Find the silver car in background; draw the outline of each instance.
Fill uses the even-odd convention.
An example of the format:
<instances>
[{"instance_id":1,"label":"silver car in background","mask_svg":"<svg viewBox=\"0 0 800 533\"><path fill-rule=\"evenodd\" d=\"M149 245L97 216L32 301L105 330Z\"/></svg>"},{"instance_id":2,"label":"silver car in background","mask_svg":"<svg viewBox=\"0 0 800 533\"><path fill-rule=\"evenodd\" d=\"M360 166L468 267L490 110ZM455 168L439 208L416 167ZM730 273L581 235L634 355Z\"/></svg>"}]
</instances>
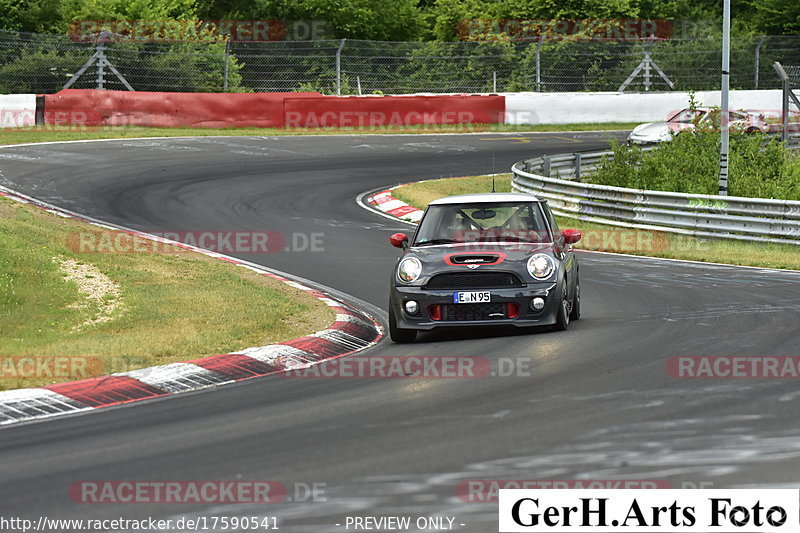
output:
<instances>
[{"instance_id":1,"label":"silver car in background","mask_svg":"<svg viewBox=\"0 0 800 533\"><path fill-rule=\"evenodd\" d=\"M688 108L675 112L664 122L645 123L636 127L628 136L628 144L652 144L670 141L676 135L684 131L692 131L697 127L714 131L719 130L721 113L719 109L706 107L699 107L692 109ZM755 110L741 110L739 111L729 111L730 117L729 122L731 129L742 131L746 133L770 133L772 129L763 112Z\"/></svg>"}]
</instances>

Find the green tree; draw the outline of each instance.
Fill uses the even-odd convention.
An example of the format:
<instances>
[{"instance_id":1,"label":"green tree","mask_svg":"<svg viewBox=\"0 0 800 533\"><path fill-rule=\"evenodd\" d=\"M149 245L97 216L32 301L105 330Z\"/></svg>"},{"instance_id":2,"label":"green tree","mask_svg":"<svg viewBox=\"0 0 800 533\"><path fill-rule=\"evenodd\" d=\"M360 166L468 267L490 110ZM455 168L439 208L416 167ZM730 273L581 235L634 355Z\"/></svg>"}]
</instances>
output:
<instances>
[{"instance_id":1,"label":"green tree","mask_svg":"<svg viewBox=\"0 0 800 533\"><path fill-rule=\"evenodd\" d=\"M198 0L198 12L201 17L210 19L293 20L324 21L331 25L337 38L398 41L417 40L422 29L422 15L418 9L416 0L305 0L301 2L294 0L228 0L221 2L210 0Z\"/></svg>"},{"instance_id":2,"label":"green tree","mask_svg":"<svg viewBox=\"0 0 800 533\"><path fill-rule=\"evenodd\" d=\"M775 0L756 0L751 3L756 8L753 16L754 20L754 24L759 31L767 34L796 34L800 33L800 5L797 1Z\"/></svg>"},{"instance_id":3,"label":"green tree","mask_svg":"<svg viewBox=\"0 0 800 533\"><path fill-rule=\"evenodd\" d=\"M67 21L86 20L162 20L167 19L188 20L197 18L195 0L62 0L64 12Z\"/></svg>"},{"instance_id":4,"label":"green tree","mask_svg":"<svg viewBox=\"0 0 800 533\"><path fill-rule=\"evenodd\" d=\"M64 31L65 27L64 16L61 0L0 0L0 28L8 30L45 33L55 33Z\"/></svg>"}]
</instances>

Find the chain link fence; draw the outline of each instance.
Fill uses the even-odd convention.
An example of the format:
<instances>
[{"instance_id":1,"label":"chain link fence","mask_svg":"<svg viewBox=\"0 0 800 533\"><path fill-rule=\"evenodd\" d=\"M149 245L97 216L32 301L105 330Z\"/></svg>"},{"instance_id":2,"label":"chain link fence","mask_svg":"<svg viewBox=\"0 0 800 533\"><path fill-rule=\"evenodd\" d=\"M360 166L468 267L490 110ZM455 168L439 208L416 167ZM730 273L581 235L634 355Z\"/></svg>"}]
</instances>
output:
<instances>
[{"instance_id":1,"label":"chain link fence","mask_svg":"<svg viewBox=\"0 0 800 533\"><path fill-rule=\"evenodd\" d=\"M317 91L327 94L383 94L544 91L618 91L709 90L720 89L721 40L675 39L654 42L550 41L518 42L388 42L340 40L211 43L164 41L76 42L66 36L44 35L0 31L0 93L54 93L68 84L73 88L97 88L125 90L128 85L138 91L199 92L250 92ZM771 66L776 60L790 67L800 65L800 36L734 37L731 47L731 89L776 89L782 84Z\"/></svg>"}]
</instances>

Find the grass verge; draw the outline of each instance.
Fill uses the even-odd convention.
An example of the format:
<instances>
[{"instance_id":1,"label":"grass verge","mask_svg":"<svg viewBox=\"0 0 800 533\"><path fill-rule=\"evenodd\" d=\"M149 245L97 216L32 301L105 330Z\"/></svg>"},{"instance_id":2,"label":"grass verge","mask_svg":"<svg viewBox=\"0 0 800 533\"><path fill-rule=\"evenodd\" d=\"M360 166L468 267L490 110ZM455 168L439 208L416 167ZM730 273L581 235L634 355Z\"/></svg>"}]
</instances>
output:
<instances>
[{"instance_id":1,"label":"grass verge","mask_svg":"<svg viewBox=\"0 0 800 533\"><path fill-rule=\"evenodd\" d=\"M288 340L327 328L334 320L334 313L316 298L273 279L200 254L188 252L154 253L154 249L133 253L81 253L74 236L99 229L0 196L0 332L0 390L38 386L207 356Z\"/></svg>"},{"instance_id":2,"label":"grass verge","mask_svg":"<svg viewBox=\"0 0 800 533\"><path fill-rule=\"evenodd\" d=\"M763 243L749 243L718 239L700 239L688 236L642 230L631 230L563 217L556 217L557 222L562 229L569 227L581 230L584 234L582 241L578 243L577 248L658 257L749 266L800 270L800 247L793 245ZM492 179L489 175L475 177L451 178L421 182L402 186L393 191L393 196L419 208L423 208L434 199L449 195L485 192L491 191ZM504 174L496 176L495 183L497 192L511 192L511 174Z\"/></svg>"},{"instance_id":3,"label":"grass verge","mask_svg":"<svg viewBox=\"0 0 800 533\"><path fill-rule=\"evenodd\" d=\"M218 129L202 128L100 127L41 126L20 128L0 128L0 145L56 141L151 137L212 136L276 136L299 135L383 134L469 133L492 132L554 132L577 131L629 130L637 125L633 123L612 123L604 124L581 123L561 125L516 125L494 124L397 126L374 128L226 128Z\"/></svg>"}]
</instances>

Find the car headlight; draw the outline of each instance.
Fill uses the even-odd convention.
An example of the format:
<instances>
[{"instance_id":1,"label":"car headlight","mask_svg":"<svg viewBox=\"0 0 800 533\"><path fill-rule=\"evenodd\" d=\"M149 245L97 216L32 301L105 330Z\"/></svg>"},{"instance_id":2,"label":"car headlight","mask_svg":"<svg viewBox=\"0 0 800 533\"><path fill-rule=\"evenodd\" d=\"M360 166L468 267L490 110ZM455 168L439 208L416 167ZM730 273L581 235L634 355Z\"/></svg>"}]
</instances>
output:
<instances>
[{"instance_id":1,"label":"car headlight","mask_svg":"<svg viewBox=\"0 0 800 533\"><path fill-rule=\"evenodd\" d=\"M399 280L405 283L411 283L418 279L421 273L422 265L418 258L412 257L407 257L401 261L398 267L397 276Z\"/></svg>"},{"instance_id":2,"label":"car headlight","mask_svg":"<svg viewBox=\"0 0 800 533\"><path fill-rule=\"evenodd\" d=\"M528 271L532 277L542 280L551 276L555 268L554 261L549 255L543 254L535 254L528 259L527 266Z\"/></svg>"}]
</instances>

